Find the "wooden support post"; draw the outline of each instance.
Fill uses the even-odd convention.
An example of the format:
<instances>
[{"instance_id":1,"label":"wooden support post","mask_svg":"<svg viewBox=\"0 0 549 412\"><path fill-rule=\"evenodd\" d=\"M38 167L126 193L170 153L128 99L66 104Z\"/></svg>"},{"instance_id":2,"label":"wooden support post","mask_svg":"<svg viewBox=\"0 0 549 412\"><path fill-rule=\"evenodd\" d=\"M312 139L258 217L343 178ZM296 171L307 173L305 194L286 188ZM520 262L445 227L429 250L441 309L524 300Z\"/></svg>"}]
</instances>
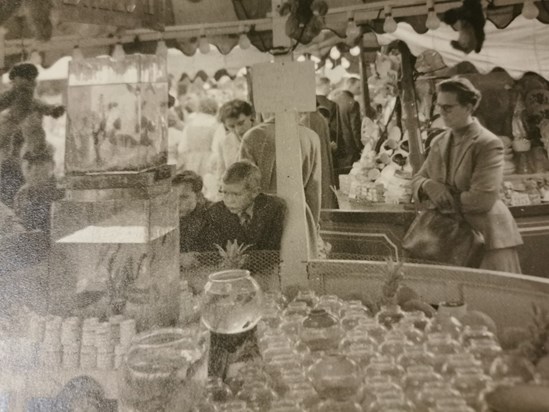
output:
<instances>
[{"instance_id":1,"label":"wooden support post","mask_svg":"<svg viewBox=\"0 0 549 412\"><path fill-rule=\"evenodd\" d=\"M408 47L403 41L398 41L398 49L401 55L402 72L401 89L402 114L405 127L408 133L410 156L410 161L414 174L419 170L424 160L424 151L420 133L419 122L417 114L417 106L413 73L412 55Z\"/></svg>"},{"instance_id":2,"label":"wooden support post","mask_svg":"<svg viewBox=\"0 0 549 412\"><path fill-rule=\"evenodd\" d=\"M308 244L306 217L305 213L306 209L302 175L302 159L298 131L298 120L296 112L287 112L281 108L275 115L276 164L277 172L277 195L285 200L288 208L285 228L282 240L281 253L281 269L280 273L282 290L286 290L290 287L308 287L307 275ZM280 17L278 11L281 1L275 0L272 3L273 33L274 47L287 47L291 45L290 40L285 33L285 18ZM275 62L292 61L292 55L275 56Z\"/></svg>"}]
</instances>

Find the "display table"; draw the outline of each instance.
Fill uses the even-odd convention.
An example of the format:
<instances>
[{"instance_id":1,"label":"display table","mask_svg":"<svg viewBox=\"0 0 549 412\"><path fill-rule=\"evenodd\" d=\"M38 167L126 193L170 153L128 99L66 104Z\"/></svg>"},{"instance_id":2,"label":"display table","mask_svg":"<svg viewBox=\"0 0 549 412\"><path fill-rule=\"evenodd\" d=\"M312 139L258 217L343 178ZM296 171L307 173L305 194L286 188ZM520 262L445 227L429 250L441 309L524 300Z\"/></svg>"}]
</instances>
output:
<instances>
[{"instance_id":1,"label":"display table","mask_svg":"<svg viewBox=\"0 0 549 412\"><path fill-rule=\"evenodd\" d=\"M385 210L378 205L374 207L364 205L359 209L357 203L354 210L346 210L326 209L321 211L321 234L324 240L332 244L333 258L347 258L383 260L387 255L399 259L402 255L401 241L415 215L413 205L398 205L398 209L391 205ZM519 247L519 255L523 273L530 275L542 277L549 277L549 256L547 252L549 248L549 204L545 203L539 205L519 206L509 207L518 225L525 244Z\"/></svg>"}]
</instances>

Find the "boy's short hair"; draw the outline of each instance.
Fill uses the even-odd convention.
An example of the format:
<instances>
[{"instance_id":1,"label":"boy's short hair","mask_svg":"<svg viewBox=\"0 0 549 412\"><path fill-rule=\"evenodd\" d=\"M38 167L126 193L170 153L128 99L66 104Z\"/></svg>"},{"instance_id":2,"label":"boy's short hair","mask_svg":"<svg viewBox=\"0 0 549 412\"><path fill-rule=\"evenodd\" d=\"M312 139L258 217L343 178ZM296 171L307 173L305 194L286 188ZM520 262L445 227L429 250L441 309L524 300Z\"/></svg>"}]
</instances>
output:
<instances>
[{"instance_id":1,"label":"boy's short hair","mask_svg":"<svg viewBox=\"0 0 549 412\"><path fill-rule=\"evenodd\" d=\"M176 174L172 180L172 185L190 184L191 188L194 193L201 193L203 186L203 182L202 177L193 171L189 170L186 170Z\"/></svg>"},{"instance_id":2,"label":"boy's short hair","mask_svg":"<svg viewBox=\"0 0 549 412\"><path fill-rule=\"evenodd\" d=\"M256 165L248 161L244 160L242 161L238 161L232 164L225 172L222 179L223 183L228 184L232 184L244 182L246 188L254 190L261 188L261 171Z\"/></svg>"},{"instance_id":3,"label":"boy's short hair","mask_svg":"<svg viewBox=\"0 0 549 412\"><path fill-rule=\"evenodd\" d=\"M223 104L219 111L219 121L224 122L229 118L238 118L242 113L246 116L253 116L253 109L250 103L240 99L234 99Z\"/></svg>"},{"instance_id":4,"label":"boy's short hair","mask_svg":"<svg viewBox=\"0 0 549 412\"><path fill-rule=\"evenodd\" d=\"M37 67L33 64L29 63L23 63L15 65L10 71L9 74L9 79L12 80L17 77L20 77L29 80L35 80L38 76L38 71Z\"/></svg>"}]
</instances>

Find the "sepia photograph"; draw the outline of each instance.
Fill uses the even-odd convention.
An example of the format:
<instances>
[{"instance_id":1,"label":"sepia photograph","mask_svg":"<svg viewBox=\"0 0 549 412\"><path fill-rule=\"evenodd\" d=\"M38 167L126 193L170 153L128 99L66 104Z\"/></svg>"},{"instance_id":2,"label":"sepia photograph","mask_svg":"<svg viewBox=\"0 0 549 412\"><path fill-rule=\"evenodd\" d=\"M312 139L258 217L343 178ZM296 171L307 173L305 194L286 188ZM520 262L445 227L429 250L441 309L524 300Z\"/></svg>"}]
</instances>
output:
<instances>
[{"instance_id":1,"label":"sepia photograph","mask_svg":"<svg viewBox=\"0 0 549 412\"><path fill-rule=\"evenodd\" d=\"M549 412L549 1L539 0L0 0L0 412Z\"/></svg>"}]
</instances>

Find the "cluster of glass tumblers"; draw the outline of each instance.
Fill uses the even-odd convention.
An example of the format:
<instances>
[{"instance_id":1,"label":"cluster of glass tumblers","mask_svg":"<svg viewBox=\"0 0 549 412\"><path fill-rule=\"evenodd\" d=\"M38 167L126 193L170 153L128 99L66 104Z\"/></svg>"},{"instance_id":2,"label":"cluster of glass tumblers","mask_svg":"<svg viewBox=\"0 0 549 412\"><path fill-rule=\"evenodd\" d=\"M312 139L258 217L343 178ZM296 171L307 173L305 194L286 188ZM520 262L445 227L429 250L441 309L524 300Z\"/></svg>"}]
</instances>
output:
<instances>
[{"instance_id":1,"label":"cluster of glass tumblers","mask_svg":"<svg viewBox=\"0 0 549 412\"><path fill-rule=\"evenodd\" d=\"M317 296L312 291L300 292L290 304L279 294L265 294L262 319L257 326L257 336L261 359L244 365L224 382L217 378L210 378L202 401L194 411L261 411L284 412L313 411L331 412L348 411L395 412L399 411L452 412L488 411L483 395L500 385L511 385L531 379L530 371L502 349L496 336L485 325L463 326L454 318L444 314L428 319L423 312L404 312L396 305L383 306L375 315L360 301L344 301L333 295Z\"/></svg>"}]
</instances>

